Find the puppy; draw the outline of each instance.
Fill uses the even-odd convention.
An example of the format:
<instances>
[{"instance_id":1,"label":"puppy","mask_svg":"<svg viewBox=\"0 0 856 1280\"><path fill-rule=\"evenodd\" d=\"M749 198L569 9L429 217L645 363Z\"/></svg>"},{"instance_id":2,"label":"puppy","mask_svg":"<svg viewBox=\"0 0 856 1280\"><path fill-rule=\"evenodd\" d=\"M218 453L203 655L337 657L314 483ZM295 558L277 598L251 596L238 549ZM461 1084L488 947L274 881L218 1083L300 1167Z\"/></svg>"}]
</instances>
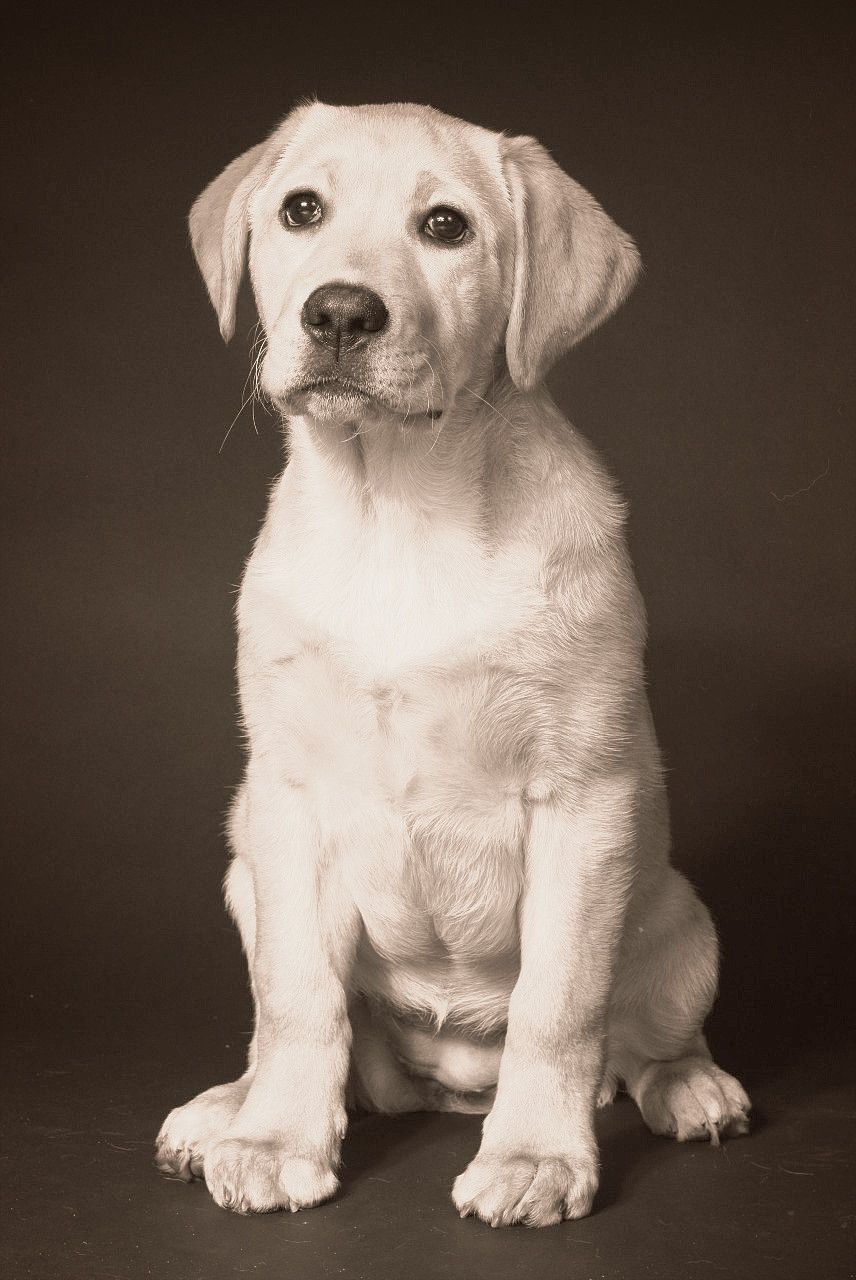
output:
<instances>
[{"instance_id":1,"label":"puppy","mask_svg":"<svg viewBox=\"0 0 856 1280\"><path fill-rule=\"evenodd\" d=\"M157 1140L160 1169L186 1179L203 1175L217 1204L242 1212L306 1208L332 1197L348 1105L390 1113L424 1109L486 1112L480 1149L452 1188L456 1209L494 1224L546 1225L589 1213L599 1178L593 1114L623 1084L654 1133L712 1140L746 1131L749 1100L738 1082L714 1065L701 1030L717 986L717 939L707 911L669 860L669 833L661 765L643 680L645 616L625 545L623 505L596 454L559 413L542 381L551 364L620 305L639 270L635 245L532 138L502 136L417 105L333 107L314 102L295 109L267 140L235 160L199 197L189 217L194 250L225 339L231 337L245 256L266 341L259 383L286 423L290 457L245 572L238 610L240 704L249 747L246 776L231 810L226 900L242 934L255 1000L255 1029L246 1072L170 1113Z\"/></svg>"}]
</instances>

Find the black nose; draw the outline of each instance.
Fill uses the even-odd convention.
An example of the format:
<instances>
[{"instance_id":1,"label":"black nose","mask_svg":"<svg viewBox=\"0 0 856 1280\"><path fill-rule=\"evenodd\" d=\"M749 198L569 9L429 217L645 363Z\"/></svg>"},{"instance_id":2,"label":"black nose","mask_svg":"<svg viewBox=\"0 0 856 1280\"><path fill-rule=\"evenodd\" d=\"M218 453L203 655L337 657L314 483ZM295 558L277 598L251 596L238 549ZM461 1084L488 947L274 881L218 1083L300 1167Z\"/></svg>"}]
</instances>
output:
<instances>
[{"instance_id":1,"label":"black nose","mask_svg":"<svg viewBox=\"0 0 856 1280\"><path fill-rule=\"evenodd\" d=\"M303 326L313 339L325 346L335 349L337 358L341 351L348 351L363 343L373 334L382 330L388 321L388 312L381 298L369 289L351 284L331 283L317 288L306 300L300 313Z\"/></svg>"}]
</instances>

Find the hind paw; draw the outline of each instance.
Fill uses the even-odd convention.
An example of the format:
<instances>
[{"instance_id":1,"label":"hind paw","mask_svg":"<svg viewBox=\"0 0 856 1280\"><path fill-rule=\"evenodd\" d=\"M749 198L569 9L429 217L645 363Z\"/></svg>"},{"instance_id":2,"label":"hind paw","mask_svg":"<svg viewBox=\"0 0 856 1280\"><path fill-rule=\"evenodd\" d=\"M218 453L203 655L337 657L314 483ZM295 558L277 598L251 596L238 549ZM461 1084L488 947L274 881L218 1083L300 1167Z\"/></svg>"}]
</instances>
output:
<instances>
[{"instance_id":1,"label":"hind paw","mask_svg":"<svg viewBox=\"0 0 856 1280\"><path fill-rule=\"evenodd\" d=\"M707 1140L717 1146L722 1137L734 1137L748 1132L751 1103L746 1093L738 1081L715 1065L710 1059L692 1056L672 1061L652 1062L643 1073L634 1092L643 1118L654 1133L675 1137L678 1141Z\"/></svg>"}]
</instances>

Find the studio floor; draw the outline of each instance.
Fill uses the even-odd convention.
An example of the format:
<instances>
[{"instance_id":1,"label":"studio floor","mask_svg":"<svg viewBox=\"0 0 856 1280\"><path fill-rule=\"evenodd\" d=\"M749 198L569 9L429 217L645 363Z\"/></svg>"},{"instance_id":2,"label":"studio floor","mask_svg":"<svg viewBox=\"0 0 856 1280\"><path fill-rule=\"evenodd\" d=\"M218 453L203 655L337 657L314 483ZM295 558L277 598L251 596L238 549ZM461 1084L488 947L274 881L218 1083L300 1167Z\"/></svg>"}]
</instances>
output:
<instances>
[{"instance_id":1,"label":"studio floor","mask_svg":"<svg viewBox=\"0 0 856 1280\"><path fill-rule=\"evenodd\" d=\"M191 1042L179 1029L157 1040L145 1034L108 1047L102 1034L26 1035L10 1042L11 1069L6 1101L4 1274L12 1280L133 1280L144 1277L208 1280L245 1275L418 1280L441 1277L618 1280L723 1276L749 1280L848 1277L856 1274L856 1181L854 1175L853 1054L803 1052L779 1068L742 1073L756 1105L753 1134L715 1149L698 1144L681 1145L650 1135L626 1096L599 1116L603 1182L590 1218L539 1231L523 1228L493 1230L475 1221L459 1219L449 1200L450 1184L478 1146L479 1118L428 1114L399 1118L355 1117L346 1140L339 1198L309 1212L240 1218L215 1207L203 1185L164 1180L152 1167L152 1139L167 1109L195 1092L240 1070L241 1046L212 1024Z\"/></svg>"}]
</instances>

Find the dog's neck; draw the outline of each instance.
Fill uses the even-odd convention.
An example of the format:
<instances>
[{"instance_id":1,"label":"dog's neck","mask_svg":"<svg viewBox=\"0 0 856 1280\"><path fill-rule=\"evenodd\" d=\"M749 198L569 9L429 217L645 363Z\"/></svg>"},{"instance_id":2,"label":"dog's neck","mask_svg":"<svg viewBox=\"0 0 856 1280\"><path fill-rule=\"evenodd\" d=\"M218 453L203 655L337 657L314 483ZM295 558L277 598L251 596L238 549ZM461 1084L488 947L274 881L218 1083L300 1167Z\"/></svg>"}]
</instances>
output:
<instances>
[{"instance_id":1,"label":"dog's neck","mask_svg":"<svg viewBox=\"0 0 856 1280\"><path fill-rule=\"evenodd\" d=\"M508 434L517 432L513 417L520 418L521 398L506 374L486 387L483 394L462 390L439 418L370 415L364 420L319 421L306 415L290 419L291 467L298 473L300 488L312 495L314 503L347 505L356 516L367 519L388 514L413 525L448 523L486 534L494 504L489 499L499 456L508 454Z\"/></svg>"}]
</instances>

